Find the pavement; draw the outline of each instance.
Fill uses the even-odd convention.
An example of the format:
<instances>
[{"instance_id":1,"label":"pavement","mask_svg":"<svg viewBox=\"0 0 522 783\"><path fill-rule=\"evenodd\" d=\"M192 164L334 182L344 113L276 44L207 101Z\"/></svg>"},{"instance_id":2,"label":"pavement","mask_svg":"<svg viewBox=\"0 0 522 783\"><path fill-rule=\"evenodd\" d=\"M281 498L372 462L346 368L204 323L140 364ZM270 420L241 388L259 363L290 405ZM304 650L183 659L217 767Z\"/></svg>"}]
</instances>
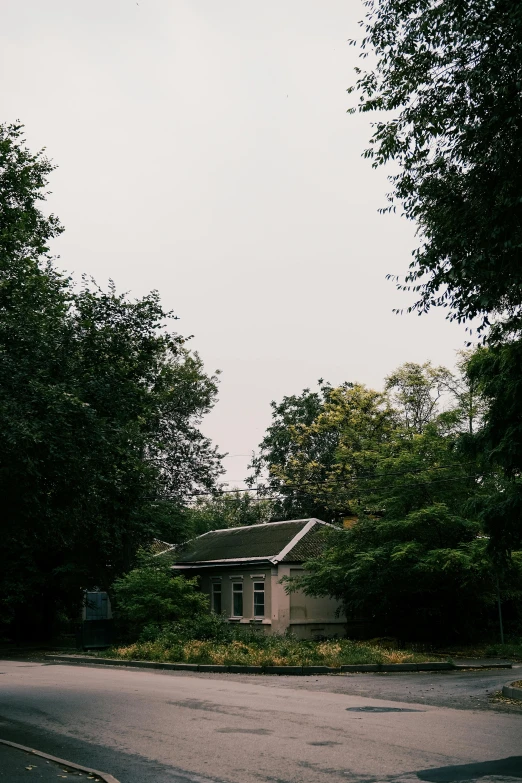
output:
<instances>
[{"instance_id":1,"label":"pavement","mask_svg":"<svg viewBox=\"0 0 522 783\"><path fill-rule=\"evenodd\" d=\"M45 663L36 661L0 660L0 737L111 773L122 783L342 783L409 783L422 780L444 783L467 781L514 783L522 781L522 709L496 704L490 696L521 676L522 669L466 672L289 677L172 672Z\"/></svg>"},{"instance_id":2,"label":"pavement","mask_svg":"<svg viewBox=\"0 0 522 783\"><path fill-rule=\"evenodd\" d=\"M34 780L40 783L59 783L63 780L79 781L88 778L79 772L12 747L0 744L0 783L29 783ZM89 778L93 783L97 779L93 776Z\"/></svg>"},{"instance_id":3,"label":"pavement","mask_svg":"<svg viewBox=\"0 0 522 783\"><path fill-rule=\"evenodd\" d=\"M522 715L522 705L511 705L498 700L502 687L522 678L522 664L514 663L512 669L406 673L351 674L336 676L321 676L299 677L295 676L273 677L260 676L267 687L276 687L282 689L317 691L373 698L381 698L393 701L426 704L460 710L483 710L501 712L510 712ZM250 675L214 675L246 684L253 679ZM204 677L208 675L194 673L193 677ZM261 678L255 677L256 682Z\"/></svg>"}]
</instances>

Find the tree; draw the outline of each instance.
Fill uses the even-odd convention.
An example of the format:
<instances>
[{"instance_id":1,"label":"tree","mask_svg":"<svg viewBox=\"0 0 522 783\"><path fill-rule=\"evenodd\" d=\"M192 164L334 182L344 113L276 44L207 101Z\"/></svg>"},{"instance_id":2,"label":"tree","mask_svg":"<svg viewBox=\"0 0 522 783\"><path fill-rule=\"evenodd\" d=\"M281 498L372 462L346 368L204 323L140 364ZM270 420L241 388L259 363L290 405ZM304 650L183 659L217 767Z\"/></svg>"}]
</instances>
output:
<instances>
[{"instance_id":1,"label":"tree","mask_svg":"<svg viewBox=\"0 0 522 783\"><path fill-rule=\"evenodd\" d=\"M269 472L263 490L276 497L275 508L282 518L313 516L329 522L340 522L352 509L357 497L352 485L359 472L366 470L376 444L387 437L394 415L387 403L384 395L357 384L346 383L339 387L321 386L321 395L305 389L300 397L287 397L280 405L272 404L274 420L260 446L261 455L254 464L258 471L263 467Z\"/></svg>"},{"instance_id":2,"label":"tree","mask_svg":"<svg viewBox=\"0 0 522 783\"><path fill-rule=\"evenodd\" d=\"M188 579L183 576L173 576L169 562L159 557L143 557L137 567L115 581L112 591L117 609L118 625L120 634L135 641L146 628L151 636L162 628L189 621L193 621L196 617L209 614L209 598L197 589L197 579Z\"/></svg>"},{"instance_id":3,"label":"tree","mask_svg":"<svg viewBox=\"0 0 522 783\"><path fill-rule=\"evenodd\" d=\"M275 506L289 517L296 507L303 516L316 516L326 521L339 522L346 516L356 514L369 500L360 490L363 482L367 483L380 474L379 463L384 464L388 458L396 459L398 449L403 456L408 443L440 416L439 427L449 434L460 430L462 415L460 408L462 400L453 396L453 389L464 394L464 382L444 367L434 367L428 362L423 365L408 363L401 366L387 378L384 393L368 389L360 384L345 384L337 388L323 387L324 396L313 395L306 389L300 397L285 398L280 405L273 404L273 422L260 446L260 456L254 463L260 477L263 468L268 473L263 490L279 498ZM443 394L447 409L442 411Z\"/></svg>"},{"instance_id":4,"label":"tree","mask_svg":"<svg viewBox=\"0 0 522 783\"><path fill-rule=\"evenodd\" d=\"M265 523L271 520L273 513L273 502L266 498L257 498L248 492L236 490L229 492L219 492L213 495L205 495L194 499L185 510L185 518L187 529L191 531L192 536L201 535L212 530Z\"/></svg>"},{"instance_id":5,"label":"tree","mask_svg":"<svg viewBox=\"0 0 522 783\"><path fill-rule=\"evenodd\" d=\"M38 201L44 201L48 193L44 190L47 185L49 175L55 167L44 154L44 150L33 155L24 145L23 127L20 123L0 125L0 258L2 275L13 276L19 267L27 266L36 271L35 266L42 258L49 259L49 241L64 231L56 216L43 214L38 205Z\"/></svg>"},{"instance_id":6,"label":"tree","mask_svg":"<svg viewBox=\"0 0 522 783\"><path fill-rule=\"evenodd\" d=\"M407 431L420 434L440 410L440 401L448 387L452 374L445 367L433 367L430 361L421 365L409 362L402 365L386 379L385 390L391 394L391 401L399 411L404 425Z\"/></svg>"},{"instance_id":7,"label":"tree","mask_svg":"<svg viewBox=\"0 0 522 783\"><path fill-rule=\"evenodd\" d=\"M252 473L248 480L251 486L259 483L259 495L267 495L274 498L274 515L281 520L295 518L316 517L324 519L328 516L323 502L314 498L301 483L303 479L301 465L304 460L316 466L316 480L321 483L334 461L339 438L339 428L310 430L323 410L334 388L320 378L318 391L305 390L299 395L285 396L279 404L272 400L272 421L259 447L259 455L252 460Z\"/></svg>"},{"instance_id":8,"label":"tree","mask_svg":"<svg viewBox=\"0 0 522 783\"><path fill-rule=\"evenodd\" d=\"M412 512L404 518L362 517L352 529L332 531L322 557L308 562L306 574L292 584L313 595L332 595L343 603L349 619L362 619L375 635L391 635L401 640L438 642L484 638L494 622L494 610L496 599L495 579L486 550L486 541L478 537L479 525L450 512L445 504L435 504ZM522 584L519 573L518 580L520 597Z\"/></svg>"},{"instance_id":9,"label":"tree","mask_svg":"<svg viewBox=\"0 0 522 783\"><path fill-rule=\"evenodd\" d=\"M483 534L479 516L468 502L480 495L487 499L491 490L484 478L455 447L455 437L448 433L442 416L429 422L422 433L404 437L399 429L383 449L372 473L360 478L355 487L359 498L358 520L348 530L332 531L321 557L306 563L306 575L290 581L290 588L298 587L313 595L331 595L343 602L348 618L363 618L376 634L391 634L405 640L443 641L483 638L494 625L497 594L497 571L488 551L488 538ZM522 570L512 567L504 582L504 588L520 598L522 594Z\"/></svg>"},{"instance_id":10,"label":"tree","mask_svg":"<svg viewBox=\"0 0 522 783\"><path fill-rule=\"evenodd\" d=\"M472 436L483 423L483 419L486 409L486 401L482 393L478 379L471 377L468 371L469 364L474 355L475 351L469 349L458 352L457 369L457 374L450 373L445 382L446 389L451 395L454 403L452 412L460 432Z\"/></svg>"},{"instance_id":11,"label":"tree","mask_svg":"<svg viewBox=\"0 0 522 783\"><path fill-rule=\"evenodd\" d=\"M449 307L448 317L461 322L478 317L484 330L494 317L503 324L499 331L520 329L522 322L522 201L522 91L519 84L522 65L522 7L518 0L386 0L368 0L361 56L375 55L376 61L372 70L357 69L357 82L350 90L360 93L359 112L379 112L369 150L365 153L376 167L393 160L400 168L391 178L390 209L400 202L407 217L417 222L420 239L406 281L398 287L415 292L418 299L410 309L422 313L434 306Z\"/></svg>"},{"instance_id":12,"label":"tree","mask_svg":"<svg viewBox=\"0 0 522 783\"><path fill-rule=\"evenodd\" d=\"M38 203L45 200L47 179L54 167L42 152L33 155L24 145L20 124L0 126L0 482L3 499L2 530L2 547L0 551L0 577L1 583L0 622L12 622L20 606L38 606L41 625L49 624L49 614L39 599L44 579L35 557L39 552L36 530L46 531L46 492L35 495L33 490L39 479L39 465L31 453L31 444L36 452L42 448L43 433L39 432L38 420L47 410L49 397L53 389L58 389L66 371L70 336L66 318L70 300L68 292L69 281L52 267L48 243L63 230L54 215L44 216ZM65 396L57 395L60 403L66 404ZM20 513L12 511L15 504Z\"/></svg>"},{"instance_id":13,"label":"tree","mask_svg":"<svg viewBox=\"0 0 522 783\"><path fill-rule=\"evenodd\" d=\"M407 363L389 376L384 395L356 383L348 388L333 389L316 418L293 437L293 471L315 502L322 501L327 521L339 521L345 516L349 529L332 531L322 556L306 564L307 573L288 582L289 589L300 588L313 595L332 595L343 603L349 618L362 617L378 632L425 640L472 637L484 633L494 621L494 608L497 597L498 564L492 560L488 537L483 534L483 511L498 486L498 473L484 466L479 458L459 447L463 432L475 418L480 394L474 383L428 363L421 365ZM307 441L322 432L336 432L336 447L326 468L308 459ZM504 593L520 596L522 587L520 570L511 565L502 572ZM273 472L284 481L284 471L278 466Z\"/></svg>"},{"instance_id":14,"label":"tree","mask_svg":"<svg viewBox=\"0 0 522 783\"><path fill-rule=\"evenodd\" d=\"M3 542L0 558L1 620L17 635L49 631L60 612L74 617L84 588L98 586L105 589L133 564L137 550L167 529L183 538L178 511L195 491L212 491L221 469L217 452L198 427L215 400L217 378L206 374L199 356L189 351L184 338L166 329L170 314L164 311L156 291L134 302L113 287L106 292L85 283L80 290L56 270L48 254L47 242L61 230L55 218L45 218L38 208L52 166L41 154L34 156L25 149L20 127L0 126L0 206L3 223L0 235L0 487L3 509ZM167 499L172 510L166 514Z\"/></svg>"},{"instance_id":15,"label":"tree","mask_svg":"<svg viewBox=\"0 0 522 783\"><path fill-rule=\"evenodd\" d=\"M485 470L498 470L497 481L486 501L478 506L485 531L491 538L491 547L496 557L505 560L513 550L522 547L522 484L521 479L522 457L522 378L520 372L522 357L522 342L517 340L478 349L470 358L467 367L470 382L475 383L486 403L483 419L483 426L471 437L465 441L465 445L470 454L482 461Z\"/></svg>"}]
</instances>

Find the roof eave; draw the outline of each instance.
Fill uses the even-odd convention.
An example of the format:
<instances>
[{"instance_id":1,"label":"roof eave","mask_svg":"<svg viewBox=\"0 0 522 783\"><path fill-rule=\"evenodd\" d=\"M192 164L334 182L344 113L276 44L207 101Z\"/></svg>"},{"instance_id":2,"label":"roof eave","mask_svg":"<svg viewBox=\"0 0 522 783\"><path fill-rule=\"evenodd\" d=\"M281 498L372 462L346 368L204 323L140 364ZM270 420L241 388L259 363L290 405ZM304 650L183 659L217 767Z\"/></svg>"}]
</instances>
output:
<instances>
[{"instance_id":1,"label":"roof eave","mask_svg":"<svg viewBox=\"0 0 522 783\"><path fill-rule=\"evenodd\" d=\"M208 561L180 562L171 564L171 568L177 570L192 570L205 568L220 567L224 568L236 565L243 566L251 564L254 565L259 565L265 563L271 565L275 563L274 558L264 556L260 557L236 558L220 560Z\"/></svg>"}]
</instances>

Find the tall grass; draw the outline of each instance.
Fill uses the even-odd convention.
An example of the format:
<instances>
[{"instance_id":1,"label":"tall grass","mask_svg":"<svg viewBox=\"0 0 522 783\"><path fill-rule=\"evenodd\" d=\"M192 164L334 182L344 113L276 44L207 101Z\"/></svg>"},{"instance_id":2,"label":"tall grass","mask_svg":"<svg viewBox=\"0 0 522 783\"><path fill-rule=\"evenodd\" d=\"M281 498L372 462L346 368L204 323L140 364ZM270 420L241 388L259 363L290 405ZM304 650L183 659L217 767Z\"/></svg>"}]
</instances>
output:
<instances>
[{"instance_id":1,"label":"tall grass","mask_svg":"<svg viewBox=\"0 0 522 783\"><path fill-rule=\"evenodd\" d=\"M435 659L433 655L428 656L411 650L390 649L379 645L340 639L321 641L303 641L287 636L247 636L224 642L205 640L183 640L173 638L167 634L153 641L140 641L129 645L112 647L105 655L128 660L205 664L271 666L300 665L323 665L333 667L350 664L422 662Z\"/></svg>"}]
</instances>

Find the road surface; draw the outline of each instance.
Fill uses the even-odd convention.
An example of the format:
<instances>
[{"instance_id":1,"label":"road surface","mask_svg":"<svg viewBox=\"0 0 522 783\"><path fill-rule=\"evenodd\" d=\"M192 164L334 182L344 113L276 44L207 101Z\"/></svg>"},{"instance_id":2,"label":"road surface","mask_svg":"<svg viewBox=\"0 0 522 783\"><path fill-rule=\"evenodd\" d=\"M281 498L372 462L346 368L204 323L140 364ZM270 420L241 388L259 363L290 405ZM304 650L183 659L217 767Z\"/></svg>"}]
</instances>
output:
<instances>
[{"instance_id":1,"label":"road surface","mask_svg":"<svg viewBox=\"0 0 522 783\"><path fill-rule=\"evenodd\" d=\"M296 678L246 677L64 665L12 660L0 662L0 737L111 773L123 783L342 783L410 783L421 780L436 783L470 780L485 783L522 780L522 712L504 713L470 701L472 708L436 706L429 694L430 681L451 682L451 674ZM490 674L489 690L520 676L514 671ZM366 690L366 694L345 692L356 688ZM486 689L483 672L479 690ZM402 689L405 699L397 699Z\"/></svg>"}]
</instances>

